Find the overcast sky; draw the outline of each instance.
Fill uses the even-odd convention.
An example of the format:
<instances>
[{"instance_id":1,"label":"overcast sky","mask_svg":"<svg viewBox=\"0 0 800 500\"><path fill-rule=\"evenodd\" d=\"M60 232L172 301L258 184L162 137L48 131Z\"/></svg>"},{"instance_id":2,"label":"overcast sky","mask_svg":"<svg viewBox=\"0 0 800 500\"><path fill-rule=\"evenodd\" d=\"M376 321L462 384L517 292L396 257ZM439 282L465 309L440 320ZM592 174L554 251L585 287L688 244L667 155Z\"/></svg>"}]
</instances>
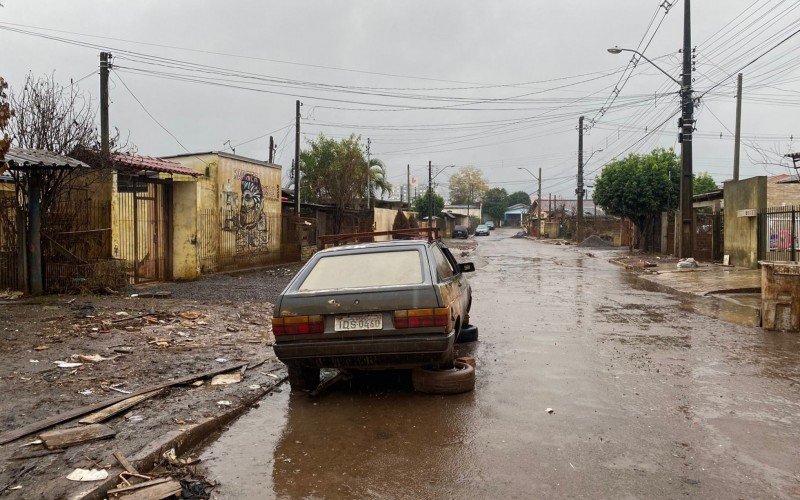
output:
<instances>
[{"instance_id":1,"label":"overcast sky","mask_svg":"<svg viewBox=\"0 0 800 500\"><path fill-rule=\"evenodd\" d=\"M518 167L543 170L543 192L574 198L578 116L586 115L585 157L599 149L587 163L587 183L613 157L660 146L677 148L677 85L644 61L624 72L631 54L610 55L606 47L647 47L645 54L678 79L684 4L677 0L667 13L659 0L472 1L293 0L284 2L236 1L179 1L2 0L0 20L0 72L15 89L30 71L36 76L52 72L62 84L83 78L78 84L97 101L99 46L113 52L110 123L129 136L141 154L157 156L184 153L185 149L144 111L134 97L191 152L218 150L234 145L238 154L266 160L270 131L278 144L277 162L288 172L293 154L295 99L301 98L303 142L321 132L338 137L354 132L372 140L372 154L386 161L392 183L404 183L406 164L424 183L429 159L436 165L473 165L481 168L492 186L533 192L534 180ZM695 144L695 172L709 171L718 183L731 177L735 107L735 72L800 27L800 1L770 0L693 1L693 46L697 46L695 90L705 94L698 110ZM788 173L785 167L764 164L764 156L776 164L788 150L798 150L800 100L800 34L744 69L742 176ZM77 41L83 46L15 32L9 28ZM448 171L436 178L446 190Z\"/></svg>"}]
</instances>

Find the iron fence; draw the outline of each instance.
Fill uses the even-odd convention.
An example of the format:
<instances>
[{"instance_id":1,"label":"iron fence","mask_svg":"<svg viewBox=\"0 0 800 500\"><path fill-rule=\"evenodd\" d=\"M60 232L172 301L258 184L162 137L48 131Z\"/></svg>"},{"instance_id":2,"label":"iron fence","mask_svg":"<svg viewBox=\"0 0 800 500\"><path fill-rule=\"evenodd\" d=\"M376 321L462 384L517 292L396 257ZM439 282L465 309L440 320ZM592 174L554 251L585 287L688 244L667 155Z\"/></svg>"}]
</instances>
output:
<instances>
[{"instance_id":1,"label":"iron fence","mask_svg":"<svg viewBox=\"0 0 800 500\"><path fill-rule=\"evenodd\" d=\"M201 273L241 269L294 261L298 261L300 249L299 244L294 244L291 252L281 243L281 233L284 222L280 214L257 213L254 217L251 213L244 214L238 210L216 209L201 209L198 216L197 247Z\"/></svg>"},{"instance_id":2,"label":"iron fence","mask_svg":"<svg viewBox=\"0 0 800 500\"><path fill-rule=\"evenodd\" d=\"M780 207L769 207L759 215L759 256L761 260L774 261L798 261L798 229L800 229L800 206L784 206Z\"/></svg>"},{"instance_id":3,"label":"iron fence","mask_svg":"<svg viewBox=\"0 0 800 500\"><path fill-rule=\"evenodd\" d=\"M20 233L17 229L18 223L18 214L15 202L13 196L0 196L0 290L20 288L19 277L19 242L17 238Z\"/></svg>"}]
</instances>

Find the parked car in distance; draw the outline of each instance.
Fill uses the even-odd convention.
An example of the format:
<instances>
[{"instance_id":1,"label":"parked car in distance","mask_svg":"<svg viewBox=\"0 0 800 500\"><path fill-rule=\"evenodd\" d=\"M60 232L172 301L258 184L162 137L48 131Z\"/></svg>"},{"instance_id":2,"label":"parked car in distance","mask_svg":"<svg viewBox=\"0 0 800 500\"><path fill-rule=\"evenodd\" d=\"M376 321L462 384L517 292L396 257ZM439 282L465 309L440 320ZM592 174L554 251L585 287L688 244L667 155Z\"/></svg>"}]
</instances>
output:
<instances>
[{"instance_id":1,"label":"parked car in distance","mask_svg":"<svg viewBox=\"0 0 800 500\"><path fill-rule=\"evenodd\" d=\"M453 238L461 238L466 239L469 237L469 233L467 228L465 227L467 226L458 225L454 227L452 235Z\"/></svg>"},{"instance_id":2,"label":"parked car in distance","mask_svg":"<svg viewBox=\"0 0 800 500\"><path fill-rule=\"evenodd\" d=\"M429 366L453 366L455 341L477 341L477 328L468 324L472 298L471 288L465 274L475 270L472 263L458 263L445 245L438 241L404 240L328 248L316 253L291 281L277 300L272 323L275 339L274 350L278 358L287 365L292 389L313 389L319 382L321 368L368 369L418 368L424 376L430 376Z\"/></svg>"},{"instance_id":3,"label":"parked car in distance","mask_svg":"<svg viewBox=\"0 0 800 500\"><path fill-rule=\"evenodd\" d=\"M490 234L490 230L488 226L487 225L481 224L475 229L475 236L489 236Z\"/></svg>"},{"instance_id":4,"label":"parked car in distance","mask_svg":"<svg viewBox=\"0 0 800 500\"><path fill-rule=\"evenodd\" d=\"M494 230L495 229L495 225L493 221L487 221L484 223L490 230Z\"/></svg>"}]
</instances>

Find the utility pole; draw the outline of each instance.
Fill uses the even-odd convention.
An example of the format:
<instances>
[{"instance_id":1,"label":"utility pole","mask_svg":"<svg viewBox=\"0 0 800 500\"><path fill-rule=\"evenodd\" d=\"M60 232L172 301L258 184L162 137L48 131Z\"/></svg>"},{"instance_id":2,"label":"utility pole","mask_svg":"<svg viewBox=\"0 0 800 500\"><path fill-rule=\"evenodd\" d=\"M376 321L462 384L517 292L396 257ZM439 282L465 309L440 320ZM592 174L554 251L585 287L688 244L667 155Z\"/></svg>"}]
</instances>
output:
<instances>
[{"instance_id":1,"label":"utility pole","mask_svg":"<svg viewBox=\"0 0 800 500\"><path fill-rule=\"evenodd\" d=\"M369 137L367 140L367 146L366 150L367 156L367 183L366 202L366 206L369 210L370 202L371 190L370 167L370 154L371 140Z\"/></svg>"},{"instance_id":2,"label":"utility pole","mask_svg":"<svg viewBox=\"0 0 800 500\"><path fill-rule=\"evenodd\" d=\"M734 167L733 165L733 181L739 181L740 153L741 127L742 88L742 80L743 76L740 72L737 77L737 90L736 113L735 136Z\"/></svg>"},{"instance_id":3,"label":"utility pole","mask_svg":"<svg viewBox=\"0 0 800 500\"><path fill-rule=\"evenodd\" d=\"M273 163L274 159L274 140L273 136L269 136L269 152L268 159L269 163Z\"/></svg>"},{"instance_id":4,"label":"utility pole","mask_svg":"<svg viewBox=\"0 0 800 500\"><path fill-rule=\"evenodd\" d=\"M109 121L109 95L108 88L109 74L111 54L107 52L100 52L100 104L101 126L101 161L103 166L107 166L110 154Z\"/></svg>"},{"instance_id":5,"label":"utility pole","mask_svg":"<svg viewBox=\"0 0 800 500\"><path fill-rule=\"evenodd\" d=\"M537 199L538 197L537 206L537 232L536 236L538 239L541 235L541 214L542 196L541 192L542 178L542 171L541 166L538 171L538 182Z\"/></svg>"},{"instance_id":6,"label":"utility pole","mask_svg":"<svg viewBox=\"0 0 800 500\"><path fill-rule=\"evenodd\" d=\"M295 215L300 218L300 140L300 112L301 104L300 100L296 100L296 120L295 143L294 174L294 186L295 208Z\"/></svg>"},{"instance_id":7,"label":"utility pole","mask_svg":"<svg viewBox=\"0 0 800 500\"><path fill-rule=\"evenodd\" d=\"M681 220L679 258L687 258L693 256L694 230L693 203L693 175L692 152L692 137L694 128L692 86L692 60L691 37L690 8L690 0L684 0L684 22L683 45L682 86L681 92L682 102L682 114L679 124L681 131L679 137L681 144L681 178L680 201L680 216Z\"/></svg>"},{"instance_id":8,"label":"utility pole","mask_svg":"<svg viewBox=\"0 0 800 500\"><path fill-rule=\"evenodd\" d=\"M577 199L576 239L579 244L582 241L583 227L583 196L584 192L583 171L583 143L584 121L584 116L580 116L578 129L579 133L578 152L578 166L577 187L576 191Z\"/></svg>"},{"instance_id":9,"label":"utility pole","mask_svg":"<svg viewBox=\"0 0 800 500\"><path fill-rule=\"evenodd\" d=\"M411 183L410 168L410 164L407 164L407 184L408 206L408 210L410 211L412 207L411 204Z\"/></svg>"},{"instance_id":10,"label":"utility pole","mask_svg":"<svg viewBox=\"0 0 800 500\"><path fill-rule=\"evenodd\" d=\"M433 222L433 209L432 186L432 163L429 159L428 171L429 171L428 195L429 199L428 201L429 207L428 227L429 229L429 239L432 234L431 230Z\"/></svg>"}]
</instances>

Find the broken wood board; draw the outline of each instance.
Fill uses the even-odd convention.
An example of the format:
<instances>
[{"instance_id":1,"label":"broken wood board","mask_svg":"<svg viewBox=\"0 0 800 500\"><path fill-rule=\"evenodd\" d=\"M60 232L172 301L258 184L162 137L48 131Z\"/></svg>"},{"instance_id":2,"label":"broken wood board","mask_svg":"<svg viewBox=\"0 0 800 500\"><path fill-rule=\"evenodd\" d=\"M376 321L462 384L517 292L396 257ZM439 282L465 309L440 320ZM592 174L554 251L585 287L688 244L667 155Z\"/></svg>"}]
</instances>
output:
<instances>
[{"instance_id":1,"label":"broken wood board","mask_svg":"<svg viewBox=\"0 0 800 500\"><path fill-rule=\"evenodd\" d=\"M131 486L108 491L108 497L112 499L129 500L159 500L180 494L182 490L181 483L171 478L160 478Z\"/></svg>"},{"instance_id":2,"label":"broken wood board","mask_svg":"<svg viewBox=\"0 0 800 500\"><path fill-rule=\"evenodd\" d=\"M119 451L116 451L112 454L115 458L125 470L127 472L131 474L139 474L137 470L133 467L125 456Z\"/></svg>"},{"instance_id":3,"label":"broken wood board","mask_svg":"<svg viewBox=\"0 0 800 500\"><path fill-rule=\"evenodd\" d=\"M225 374L220 374L213 377L210 383L211 386L220 385L226 385L233 384L241 382L242 378L241 373L227 373Z\"/></svg>"},{"instance_id":4,"label":"broken wood board","mask_svg":"<svg viewBox=\"0 0 800 500\"><path fill-rule=\"evenodd\" d=\"M154 396L163 391L163 389L159 389L154 391L143 394L137 396L131 397L97 412L89 415L80 420L79 423L84 424L93 424L102 422L132 407L141 402Z\"/></svg>"},{"instance_id":5,"label":"broken wood board","mask_svg":"<svg viewBox=\"0 0 800 500\"><path fill-rule=\"evenodd\" d=\"M29 452L16 452L6 460L22 460L42 457L47 456L53 454L62 453L66 450L61 449L53 450L42 449Z\"/></svg>"},{"instance_id":6,"label":"broken wood board","mask_svg":"<svg viewBox=\"0 0 800 500\"><path fill-rule=\"evenodd\" d=\"M38 436L43 442L45 447L51 450L65 448L72 446L102 439L106 439L115 436L116 431L106 425L100 424L85 425L86 426L55 430L42 433Z\"/></svg>"},{"instance_id":7,"label":"broken wood board","mask_svg":"<svg viewBox=\"0 0 800 500\"><path fill-rule=\"evenodd\" d=\"M49 418L12 430L0 433L0 446L25 436L102 409L132 397L168 387L190 383L195 380L242 368L247 363L238 363L205 372L190 375L144 388L129 395L121 395L93 404L77 408L57 414Z\"/></svg>"}]
</instances>

